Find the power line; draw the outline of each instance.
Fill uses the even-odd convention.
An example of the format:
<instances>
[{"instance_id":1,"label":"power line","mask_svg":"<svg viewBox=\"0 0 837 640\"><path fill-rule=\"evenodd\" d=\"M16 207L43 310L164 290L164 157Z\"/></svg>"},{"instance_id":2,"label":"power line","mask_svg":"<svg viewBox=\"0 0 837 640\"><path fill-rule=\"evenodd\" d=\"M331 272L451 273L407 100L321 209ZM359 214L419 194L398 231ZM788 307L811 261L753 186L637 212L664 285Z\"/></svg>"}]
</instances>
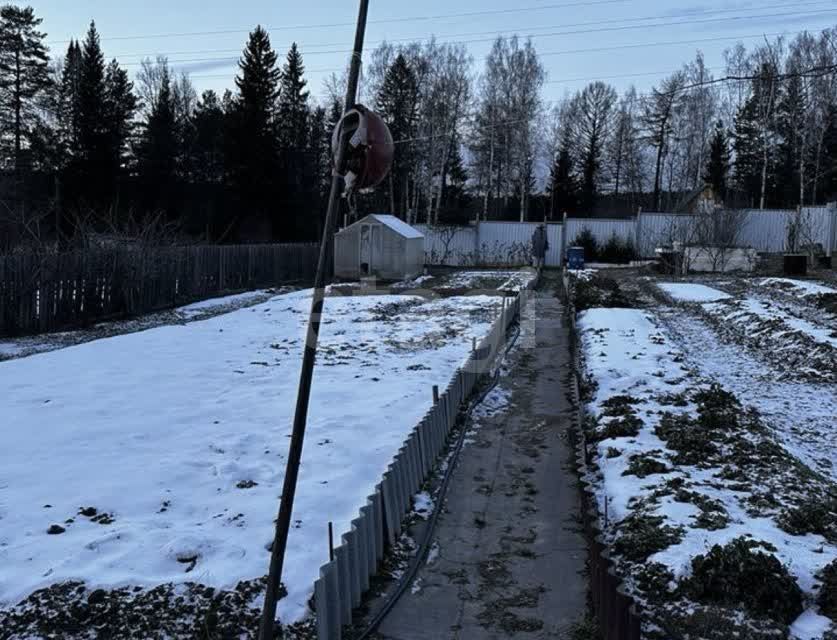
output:
<instances>
[{"instance_id":1,"label":"power line","mask_svg":"<svg viewBox=\"0 0 837 640\"><path fill-rule=\"evenodd\" d=\"M524 32L530 32L534 36L538 35L533 31L571 28L595 25L603 25L646 21L653 20L695 17L701 15L714 15L745 12L750 9L736 8L738 9L709 9L697 12L684 12L679 15L659 14L628 18L617 18L605 20L597 20L566 24L517 28L513 31ZM189 51L121 54L120 58L129 57L154 57L158 55L196 55L214 53L240 53L242 49L205 49ZM439 38L441 42L446 42L445 38L458 38L511 33L512 30L506 29L500 31L496 30L442 35L433 35L434 39ZM329 53L344 53L349 50L329 51L320 52L309 50L313 48L334 47L342 43L327 43L313 44L305 43L301 49L301 53L305 56ZM423 39L414 37L378 40L369 44L396 43L409 42ZM832 0L806 0L808 1L795 3L794 7L829 4L833 5ZM771 4L759 6L756 10L762 11L767 9L782 8L787 6L786 2Z\"/></svg>"},{"instance_id":2,"label":"power line","mask_svg":"<svg viewBox=\"0 0 837 640\"><path fill-rule=\"evenodd\" d=\"M547 52L537 52L538 57L585 53L604 52L625 49L632 49L637 48L641 49L662 46L675 46L687 44L698 44L711 42L732 41L738 41L752 39L762 39L766 37L773 37L785 35L792 36L810 32L806 29L797 31L785 32L775 32L706 38L687 40L665 41L638 43L581 49L571 49ZM224 74L190 74L190 78L230 78L229 72ZM306 73L327 73L340 71L341 69L329 68L323 69L306 69ZM589 80L598 78L586 78L581 80ZM547 81L551 84L559 81ZM488 59L486 55L482 60Z\"/></svg>"},{"instance_id":3,"label":"power line","mask_svg":"<svg viewBox=\"0 0 837 640\"><path fill-rule=\"evenodd\" d=\"M507 9L489 10L457 13L370 20L368 24L380 24L447 19L451 18L474 17L489 15L501 15L563 8L595 6L633 2L633 0L585 0L573 2L532 6ZM248 34L252 29L220 29L218 30L157 34L115 36L100 39L104 41L134 40L233 34ZM308 24L267 28L267 32L344 27L353 27L354 23L347 22L343 23L330 23ZM50 44L67 44L70 40L50 41Z\"/></svg>"},{"instance_id":4,"label":"power line","mask_svg":"<svg viewBox=\"0 0 837 640\"><path fill-rule=\"evenodd\" d=\"M636 25L628 25L616 27L608 27L586 30L566 31L537 34L531 34L531 37L552 37L564 35L575 35L606 32L627 30L641 28L654 28L666 26L676 26L725 21L752 20L768 17L800 17L804 16L837 13L834 9L828 9L803 12L787 12L718 18L701 19L697 20ZM225 57L223 58L197 58L168 61L173 65L203 63L236 63L239 58ZM440 44L470 44L484 42L493 42L496 38L488 39L441 41ZM335 54L346 53L346 51L323 51L319 52L309 52L304 55L308 56L315 54ZM142 64L141 62L124 63L125 66L136 66ZM497 38L508 34L510 32L497 32ZM335 69L332 71L340 71L343 69Z\"/></svg>"}]
</instances>

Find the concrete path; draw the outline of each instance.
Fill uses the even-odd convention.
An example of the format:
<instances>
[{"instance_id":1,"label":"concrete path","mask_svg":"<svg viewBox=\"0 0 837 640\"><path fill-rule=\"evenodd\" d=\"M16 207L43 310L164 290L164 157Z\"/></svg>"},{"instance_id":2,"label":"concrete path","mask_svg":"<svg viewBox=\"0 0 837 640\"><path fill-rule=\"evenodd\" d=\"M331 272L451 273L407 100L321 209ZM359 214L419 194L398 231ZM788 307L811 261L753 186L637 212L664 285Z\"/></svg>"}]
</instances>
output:
<instances>
[{"instance_id":1,"label":"concrete path","mask_svg":"<svg viewBox=\"0 0 837 640\"><path fill-rule=\"evenodd\" d=\"M579 528L579 500L567 436L570 406L567 384L569 366L569 333L563 321L561 302L552 294L557 281L550 277L536 297L534 323L525 321L518 345L508 356L510 370L491 397L510 393L508 406L493 416L480 419L460 457L436 531L435 544L410 593L406 593L380 627L378 637L387 640L475 640L509 638L565 638L569 627L584 616L587 589L585 573L586 544Z\"/></svg>"}]
</instances>

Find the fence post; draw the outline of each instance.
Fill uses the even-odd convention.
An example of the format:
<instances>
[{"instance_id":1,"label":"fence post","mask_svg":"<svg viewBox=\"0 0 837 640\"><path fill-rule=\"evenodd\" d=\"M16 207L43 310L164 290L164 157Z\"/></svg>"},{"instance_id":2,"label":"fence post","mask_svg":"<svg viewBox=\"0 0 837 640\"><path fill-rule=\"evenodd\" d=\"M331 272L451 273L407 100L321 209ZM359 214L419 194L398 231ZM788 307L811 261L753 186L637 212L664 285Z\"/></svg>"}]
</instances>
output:
<instances>
[{"instance_id":1,"label":"fence post","mask_svg":"<svg viewBox=\"0 0 837 640\"><path fill-rule=\"evenodd\" d=\"M642 257L640 250L640 244L642 237L641 229L642 225L642 207L640 206L637 210L634 226L635 238L634 242L635 244L635 250L638 257Z\"/></svg>"}]
</instances>

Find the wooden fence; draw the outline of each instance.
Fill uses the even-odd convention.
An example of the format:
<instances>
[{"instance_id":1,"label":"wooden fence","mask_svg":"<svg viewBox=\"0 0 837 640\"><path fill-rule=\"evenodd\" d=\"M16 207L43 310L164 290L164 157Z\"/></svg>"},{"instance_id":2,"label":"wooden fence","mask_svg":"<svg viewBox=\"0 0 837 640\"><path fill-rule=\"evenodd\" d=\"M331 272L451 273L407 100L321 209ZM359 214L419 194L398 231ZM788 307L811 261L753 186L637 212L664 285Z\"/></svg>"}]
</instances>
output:
<instances>
[{"instance_id":1,"label":"wooden fence","mask_svg":"<svg viewBox=\"0 0 837 640\"><path fill-rule=\"evenodd\" d=\"M274 245L202 246L147 248L92 249L58 254L25 254L0 257L0 336L31 334L84 326L98 321L162 310L229 292L272 286L295 280L313 280L318 252L317 244L280 244Z\"/></svg>"}]
</instances>

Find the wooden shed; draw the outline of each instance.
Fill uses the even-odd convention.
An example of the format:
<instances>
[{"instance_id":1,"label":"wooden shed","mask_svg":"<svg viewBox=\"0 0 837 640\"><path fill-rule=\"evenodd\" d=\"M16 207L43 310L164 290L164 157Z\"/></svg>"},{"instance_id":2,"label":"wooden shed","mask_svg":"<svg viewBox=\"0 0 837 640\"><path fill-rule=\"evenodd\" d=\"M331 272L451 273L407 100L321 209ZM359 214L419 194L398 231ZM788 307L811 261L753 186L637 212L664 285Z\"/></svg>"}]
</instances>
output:
<instances>
[{"instance_id":1,"label":"wooden shed","mask_svg":"<svg viewBox=\"0 0 837 640\"><path fill-rule=\"evenodd\" d=\"M413 278L422 273L424 265L424 237L421 232L392 215L372 214L339 231L335 236L334 247L335 277L342 279L356 279L372 276L385 280L403 280Z\"/></svg>"}]
</instances>

